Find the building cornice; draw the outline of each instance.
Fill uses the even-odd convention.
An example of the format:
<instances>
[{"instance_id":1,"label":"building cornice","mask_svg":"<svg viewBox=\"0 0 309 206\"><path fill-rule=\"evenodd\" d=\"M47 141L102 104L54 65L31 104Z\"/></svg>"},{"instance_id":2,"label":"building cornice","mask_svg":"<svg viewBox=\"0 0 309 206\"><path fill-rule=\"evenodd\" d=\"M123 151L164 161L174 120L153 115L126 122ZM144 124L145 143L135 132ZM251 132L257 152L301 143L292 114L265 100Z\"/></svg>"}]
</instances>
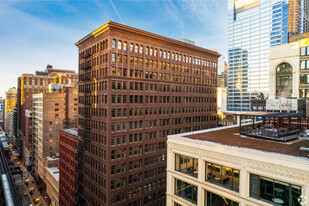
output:
<instances>
[{"instance_id":1,"label":"building cornice","mask_svg":"<svg viewBox=\"0 0 309 206\"><path fill-rule=\"evenodd\" d=\"M140 35L143 36L166 42L187 48L188 48L199 51L200 52L205 52L207 53L218 57L221 56L218 52L197 46L177 40L149 32L139 29L121 24L115 22L109 21L108 22L104 24L74 44L78 46L87 41L98 36L103 33L111 29L121 30L127 32Z\"/></svg>"}]
</instances>

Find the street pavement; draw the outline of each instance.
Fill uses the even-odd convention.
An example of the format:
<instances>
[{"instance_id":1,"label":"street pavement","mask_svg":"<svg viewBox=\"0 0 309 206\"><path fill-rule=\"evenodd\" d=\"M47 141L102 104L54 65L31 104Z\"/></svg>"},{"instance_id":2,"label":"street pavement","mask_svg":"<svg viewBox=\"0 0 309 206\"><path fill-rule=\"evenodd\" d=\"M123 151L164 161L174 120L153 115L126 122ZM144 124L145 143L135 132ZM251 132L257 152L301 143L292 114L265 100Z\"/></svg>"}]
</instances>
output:
<instances>
[{"instance_id":1,"label":"street pavement","mask_svg":"<svg viewBox=\"0 0 309 206\"><path fill-rule=\"evenodd\" d=\"M22 202L23 206L28 206L31 204L37 206L47 206L47 205L43 198L38 190L38 187L36 186L34 178L31 175L27 170L22 163L19 158L17 158L12 161L16 164L16 165L21 166L21 170L23 171L23 175L14 175L13 177L17 186L18 190L20 196L22 196ZM39 200L35 203L34 203L37 198ZM32 191L32 195L31 196L30 191Z\"/></svg>"}]
</instances>

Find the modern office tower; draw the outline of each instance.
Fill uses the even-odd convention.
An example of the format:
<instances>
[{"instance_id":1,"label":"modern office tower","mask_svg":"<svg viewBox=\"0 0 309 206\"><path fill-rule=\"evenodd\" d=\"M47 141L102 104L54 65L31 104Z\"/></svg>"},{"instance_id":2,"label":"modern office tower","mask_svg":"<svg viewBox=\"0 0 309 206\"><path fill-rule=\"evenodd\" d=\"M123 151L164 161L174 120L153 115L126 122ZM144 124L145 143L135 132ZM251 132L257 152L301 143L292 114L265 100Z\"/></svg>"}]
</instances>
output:
<instances>
[{"instance_id":1,"label":"modern office tower","mask_svg":"<svg viewBox=\"0 0 309 206\"><path fill-rule=\"evenodd\" d=\"M167 205L172 206L186 205L205 206L219 206L223 205L236 206L267 206L276 205L299 206L308 204L309 188L309 161L308 157L309 151L304 149L309 143L308 138L300 138L304 129L301 125L306 125L307 119L302 117L302 124L298 124L299 114L285 113L250 116L256 120L260 118L266 120L248 125L236 125L167 136Z\"/></svg>"},{"instance_id":2,"label":"modern office tower","mask_svg":"<svg viewBox=\"0 0 309 206\"><path fill-rule=\"evenodd\" d=\"M72 87L77 87L77 82L78 76L74 70L70 70L54 69L51 65L47 65L46 69L43 71L36 71L35 74L22 74L18 79L17 104L17 131L18 137L22 143L20 146L23 154L23 161L26 166L30 169L32 165L33 155L33 144L31 123L32 119L32 95L48 91L48 85L53 83L56 84L63 84L68 85Z\"/></svg>"},{"instance_id":3,"label":"modern office tower","mask_svg":"<svg viewBox=\"0 0 309 206\"><path fill-rule=\"evenodd\" d=\"M309 12L305 12L308 11L309 11L309 1L307 0L303 0L303 12L304 10L303 15L304 15L303 18L303 32L309 32Z\"/></svg>"},{"instance_id":4,"label":"modern office tower","mask_svg":"<svg viewBox=\"0 0 309 206\"><path fill-rule=\"evenodd\" d=\"M266 97L269 93L269 48L275 46L288 43L289 38L293 35L308 31L308 27L305 25L309 10L305 10L306 5L308 9L308 1L294 0L236 0L238 1L228 0L228 57L229 61L228 78L228 111L250 111L250 99L263 92Z\"/></svg>"},{"instance_id":5,"label":"modern office tower","mask_svg":"<svg viewBox=\"0 0 309 206\"><path fill-rule=\"evenodd\" d=\"M51 155L55 155L59 154L59 130L60 130L66 127L66 123L68 113L72 112L76 114L74 119L77 119L77 99L78 97L77 92L77 88L60 88L64 85L55 84L51 84L49 87L49 91L33 95L32 116L32 121L34 144L34 160L33 162L34 176L43 187L43 190L46 182L44 181L46 178L44 171L44 159ZM67 94L76 94L70 97L76 100L67 102ZM75 92L64 92L67 90L75 90ZM76 122L76 120L72 119L72 122ZM50 92L50 87L52 89ZM74 125L75 127L78 125Z\"/></svg>"},{"instance_id":6,"label":"modern office tower","mask_svg":"<svg viewBox=\"0 0 309 206\"><path fill-rule=\"evenodd\" d=\"M212 128L217 126L216 92L217 88L217 63L219 55L217 52L148 32L113 22L108 22L76 43L79 49L79 121L78 129L79 141L78 148L77 205L119 205L123 206L144 205L151 205L160 206L165 205L166 151L166 135L192 131L204 128Z\"/></svg>"},{"instance_id":7,"label":"modern office tower","mask_svg":"<svg viewBox=\"0 0 309 206\"><path fill-rule=\"evenodd\" d=\"M17 96L16 88L14 87L10 88L9 88L7 92L5 92L5 113L4 111L5 116L4 120L5 130L6 134L10 137L12 137L13 133L13 109L16 103L16 94Z\"/></svg>"},{"instance_id":8,"label":"modern office tower","mask_svg":"<svg viewBox=\"0 0 309 206\"><path fill-rule=\"evenodd\" d=\"M60 163L59 168L60 174L59 187L60 185L59 192L59 205L64 206L74 206L76 203L76 193L77 185L76 181L77 179L77 171L76 173L77 165L77 159L76 161L77 153L77 147L78 141L77 128L72 128L70 129L64 129L59 131L59 147L60 157L59 159Z\"/></svg>"}]
</instances>

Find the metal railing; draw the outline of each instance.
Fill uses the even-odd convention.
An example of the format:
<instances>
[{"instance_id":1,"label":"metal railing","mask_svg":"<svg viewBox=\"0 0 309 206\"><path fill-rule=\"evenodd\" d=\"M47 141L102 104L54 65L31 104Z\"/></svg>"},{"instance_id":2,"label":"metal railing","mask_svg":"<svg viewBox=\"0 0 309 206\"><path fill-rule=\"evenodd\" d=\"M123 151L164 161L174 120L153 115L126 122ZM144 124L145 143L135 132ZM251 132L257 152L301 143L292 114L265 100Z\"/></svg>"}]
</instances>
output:
<instances>
[{"instance_id":1,"label":"metal railing","mask_svg":"<svg viewBox=\"0 0 309 206\"><path fill-rule=\"evenodd\" d=\"M250 136L254 136L259 137L270 139L281 141L285 141L297 138L301 134L301 130L300 129L296 129L289 131L285 131L285 128L278 128L280 129L274 128L258 128L246 127L242 127L240 133L244 135Z\"/></svg>"}]
</instances>

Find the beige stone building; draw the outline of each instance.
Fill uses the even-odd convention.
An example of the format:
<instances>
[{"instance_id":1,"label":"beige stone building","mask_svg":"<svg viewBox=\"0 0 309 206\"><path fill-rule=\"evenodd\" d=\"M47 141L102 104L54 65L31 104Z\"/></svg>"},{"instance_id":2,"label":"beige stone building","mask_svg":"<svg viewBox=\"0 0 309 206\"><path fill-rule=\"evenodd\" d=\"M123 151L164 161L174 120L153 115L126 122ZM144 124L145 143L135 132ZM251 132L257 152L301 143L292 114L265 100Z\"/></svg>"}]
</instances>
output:
<instances>
[{"instance_id":1,"label":"beige stone building","mask_svg":"<svg viewBox=\"0 0 309 206\"><path fill-rule=\"evenodd\" d=\"M4 118L5 130L8 136L9 134L9 136L13 135L13 107L15 106L16 102L16 98L17 92L15 87L11 87L13 88L9 88L7 92L5 92L5 107Z\"/></svg>"},{"instance_id":2,"label":"beige stone building","mask_svg":"<svg viewBox=\"0 0 309 206\"><path fill-rule=\"evenodd\" d=\"M302 109L302 105L306 104L301 102L297 98L309 98L309 42L308 33L306 33L292 38L290 43L288 44L272 47L270 49L270 71L269 94L269 98L266 102L266 107L267 111L284 112L294 111L295 112L300 112Z\"/></svg>"},{"instance_id":3,"label":"beige stone building","mask_svg":"<svg viewBox=\"0 0 309 206\"><path fill-rule=\"evenodd\" d=\"M44 159L44 172L44 180L46 184L46 193L44 197L46 198L46 202L50 205L55 206L59 206L59 178L60 174L59 169L59 158L57 157L47 157L45 158Z\"/></svg>"},{"instance_id":4,"label":"beige stone building","mask_svg":"<svg viewBox=\"0 0 309 206\"><path fill-rule=\"evenodd\" d=\"M243 135L239 135L238 125L216 128L181 134L169 135L167 143L167 206L212 206L216 205L249 206L287 205L292 206L308 205L309 189L309 166L308 151L299 149L305 146L308 150L309 141L304 139L292 140L286 143L284 142L268 141Z\"/></svg>"},{"instance_id":5,"label":"beige stone building","mask_svg":"<svg viewBox=\"0 0 309 206\"><path fill-rule=\"evenodd\" d=\"M76 126L77 114L77 88L61 88L60 86L59 90L55 91L37 94L33 95L33 103L32 107L33 123L34 149L34 161L33 163L35 175L39 183L42 183L44 189L45 188L44 173L44 166L43 161L45 157L52 155L57 155L59 152L59 130L65 128L69 126Z\"/></svg>"}]
</instances>

